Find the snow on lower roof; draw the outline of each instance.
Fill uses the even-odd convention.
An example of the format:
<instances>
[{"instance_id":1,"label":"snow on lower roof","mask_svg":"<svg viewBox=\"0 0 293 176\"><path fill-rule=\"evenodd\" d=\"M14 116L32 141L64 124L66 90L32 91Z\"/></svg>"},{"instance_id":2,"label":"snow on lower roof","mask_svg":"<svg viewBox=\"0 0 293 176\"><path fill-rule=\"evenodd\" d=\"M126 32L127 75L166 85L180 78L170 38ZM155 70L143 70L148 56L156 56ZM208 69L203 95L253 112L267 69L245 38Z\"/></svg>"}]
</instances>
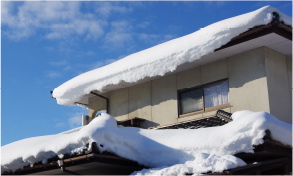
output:
<instances>
[{"instance_id":1,"label":"snow on lower roof","mask_svg":"<svg viewBox=\"0 0 293 176\"><path fill-rule=\"evenodd\" d=\"M56 155L60 156L76 152L82 149L87 143L96 142L98 147L101 152L106 151L114 153L124 158L136 161L141 164L155 169L147 170L143 170L142 174L148 174L181 175L185 173L187 169L191 173L200 173L210 171L214 172L246 165L246 163L232 155L243 152L253 153L254 145L262 144L266 129L270 130L272 139L280 142L284 144L292 146L292 125L281 121L272 115L265 112L253 112L248 110L236 112L232 115L233 121L222 126L197 129L171 129L165 130L145 129L117 126L115 118L105 113L94 119L88 125L65 132L59 134L29 138L12 143L1 147L2 152L1 163L1 167L2 173L10 170L14 171L27 165L36 163L40 161L46 163L48 159Z\"/></svg>"},{"instance_id":2,"label":"snow on lower roof","mask_svg":"<svg viewBox=\"0 0 293 176\"><path fill-rule=\"evenodd\" d=\"M187 62L192 62L201 58L201 57L213 52L216 49L229 42L233 38L253 27L270 23L274 17L272 13L277 12L280 16L280 21L292 26L292 18L286 15L277 9L271 6L266 6L255 11L231 18L212 24L193 33L164 43L136 53L130 55L109 65L84 73L64 83L60 86L54 89L53 93L53 97L57 99L57 104L68 105L72 105L76 102L80 101L82 97L94 90L100 93L106 92L105 87L111 85L115 87L115 85L123 84L123 82L130 83L134 83L148 77L162 76L168 73L175 71L177 67ZM116 86L116 89L122 87Z\"/></svg>"}]
</instances>

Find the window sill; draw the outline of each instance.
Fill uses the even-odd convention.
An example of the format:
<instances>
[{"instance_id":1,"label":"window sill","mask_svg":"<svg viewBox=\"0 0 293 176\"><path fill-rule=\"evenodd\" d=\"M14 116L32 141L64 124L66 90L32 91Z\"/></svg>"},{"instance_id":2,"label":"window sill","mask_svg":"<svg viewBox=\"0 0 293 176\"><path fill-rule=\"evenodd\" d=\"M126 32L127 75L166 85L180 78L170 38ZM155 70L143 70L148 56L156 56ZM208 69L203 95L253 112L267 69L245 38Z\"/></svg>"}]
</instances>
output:
<instances>
[{"instance_id":1,"label":"window sill","mask_svg":"<svg viewBox=\"0 0 293 176\"><path fill-rule=\"evenodd\" d=\"M204 113L206 111L202 110L198 110L200 111L196 111L184 114L180 115L179 114L179 118L190 116Z\"/></svg>"},{"instance_id":2,"label":"window sill","mask_svg":"<svg viewBox=\"0 0 293 176\"><path fill-rule=\"evenodd\" d=\"M204 113L213 111L222 109L231 107L233 106L229 104L231 103L226 103L228 104L224 104L212 107L206 108L205 110L201 110L197 111L184 114L178 116L180 117L177 118L181 118L190 116L199 114L203 114Z\"/></svg>"}]
</instances>

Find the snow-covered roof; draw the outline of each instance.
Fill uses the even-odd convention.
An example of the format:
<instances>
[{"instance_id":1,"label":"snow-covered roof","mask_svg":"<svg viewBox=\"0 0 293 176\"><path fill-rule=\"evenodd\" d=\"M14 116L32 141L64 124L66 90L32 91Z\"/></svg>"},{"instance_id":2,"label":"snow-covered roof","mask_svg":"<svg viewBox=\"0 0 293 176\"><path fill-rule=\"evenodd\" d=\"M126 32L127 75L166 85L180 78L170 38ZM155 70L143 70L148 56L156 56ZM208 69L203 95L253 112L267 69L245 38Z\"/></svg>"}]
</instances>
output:
<instances>
[{"instance_id":1,"label":"snow-covered roof","mask_svg":"<svg viewBox=\"0 0 293 176\"><path fill-rule=\"evenodd\" d=\"M221 59L224 57L218 57L211 59L205 56L210 56L215 50L228 43L231 39L248 30L256 26L269 24L274 17L273 12L277 12L280 16L280 21L292 26L292 18L288 16L272 6L266 6L255 11L231 18L212 24L193 33L164 43L130 55L109 65L84 73L64 83L60 86L54 89L53 93L53 97L57 99L57 104L68 105L72 105L76 102L81 102L85 103L90 96L90 91L95 91L98 93L102 93L121 88L127 87L153 79L168 74L173 73L179 70L181 66L187 63L193 63L193 65L201 65L215 60L216 59ZM224 55L220 53L219 55L226 56ZM270 40L269 41L274 42L274 40ZM252 46L256 47L260 46Z\"/></svg>"},{"instance_id":2,"label":"snow-covered roof","mask_svg":"<svg viewBox=\"0 0 293 176\"><path fill-rule=\"evenodd\" d=\"M292 125L281 121L275 117L265 112L240 111L234 113L232 116L233 121L222 126L197 129L171 129L165 130L145 129L117 126L115 118L105 113L91 121L88 125L65 132L59 134L29 138L12 143L1 147L2 152L1 161L1 167L2 173L10 170L14 171L25 166L36 163L40 161L46 163L48 159L57 155L62 158L62 155L73 153L83 150L86 143L96 142L99 149L102 152L106 151L114 153L121 157L132 160L149 167L158 169L142 170L143 175L147 173L157 175L164 173L163 175L180 175L186 173L200 173L210 171L220 171L246 165L244 161L232 155L243 152L249 153L253 153L254 146L264 143L263 138L267 129L271 131L271 138L284 144L292 146Z\"/></svg>"}]
</instances>

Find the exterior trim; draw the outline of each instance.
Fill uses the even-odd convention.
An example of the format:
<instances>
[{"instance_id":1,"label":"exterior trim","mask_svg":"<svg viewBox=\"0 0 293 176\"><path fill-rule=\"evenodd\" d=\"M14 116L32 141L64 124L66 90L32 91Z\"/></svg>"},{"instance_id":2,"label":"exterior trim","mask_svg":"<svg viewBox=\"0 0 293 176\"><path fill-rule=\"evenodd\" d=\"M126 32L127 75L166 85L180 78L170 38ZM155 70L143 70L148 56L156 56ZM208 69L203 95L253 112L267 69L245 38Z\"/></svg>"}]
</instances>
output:
<instances>
[{"instance_id":1,"label":"exterior trim","mask_svg":"<svg viewBox=\"0 0 293 176\"><path fill-rule=\"evenodd\" d=\"M287 39L292 41L292 29L281 23L275 26L271 25L273 24L264 25L250 29L250 30L239 35L231 39L231 41L217 49L214 50L214 52L226 48L254 39L271 33L275 33Z\"/></svg>"}]
</instances>

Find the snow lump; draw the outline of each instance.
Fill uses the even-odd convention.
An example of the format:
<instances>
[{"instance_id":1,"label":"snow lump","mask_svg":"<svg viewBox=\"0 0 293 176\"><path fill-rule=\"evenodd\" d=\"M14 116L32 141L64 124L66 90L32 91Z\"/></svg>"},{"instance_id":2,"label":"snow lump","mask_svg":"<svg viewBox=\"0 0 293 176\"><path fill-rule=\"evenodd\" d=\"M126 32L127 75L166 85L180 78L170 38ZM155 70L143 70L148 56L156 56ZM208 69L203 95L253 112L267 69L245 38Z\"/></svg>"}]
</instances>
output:
<instances>
[{"instance_id":1,"label":"snow lump","mask_svg":"<svg viewBox=\"0 0 293 176\"><path fill-rule=\"evenodd\" d=\"M61 156L65 154L70 154L84 147L87 143L96 142L101 152L106 151L114 153L121 157L136 161L141 164L150 167L134 174L169 174L200 173L210 171L214 172L246 165L246 163L240 159L233 156L234 154L242 152L253 153L254 145L262 144L266 129L270 129L272 139L280 142L284 144L292 146L292 125L281 121L267 112L253 112L247 110L236 112L232 115L233 121L222 126L196 129L173 129L159 130L117 126L115 118L106 113L92 120L88 125L65 132L54 135L35 137L22 140L6 145L1 148L2 152L1 165L2 172L10 170L14 171L25 166L41 161L45 163L48 159L56 155Z\"/></svg>"}]
</instances>

